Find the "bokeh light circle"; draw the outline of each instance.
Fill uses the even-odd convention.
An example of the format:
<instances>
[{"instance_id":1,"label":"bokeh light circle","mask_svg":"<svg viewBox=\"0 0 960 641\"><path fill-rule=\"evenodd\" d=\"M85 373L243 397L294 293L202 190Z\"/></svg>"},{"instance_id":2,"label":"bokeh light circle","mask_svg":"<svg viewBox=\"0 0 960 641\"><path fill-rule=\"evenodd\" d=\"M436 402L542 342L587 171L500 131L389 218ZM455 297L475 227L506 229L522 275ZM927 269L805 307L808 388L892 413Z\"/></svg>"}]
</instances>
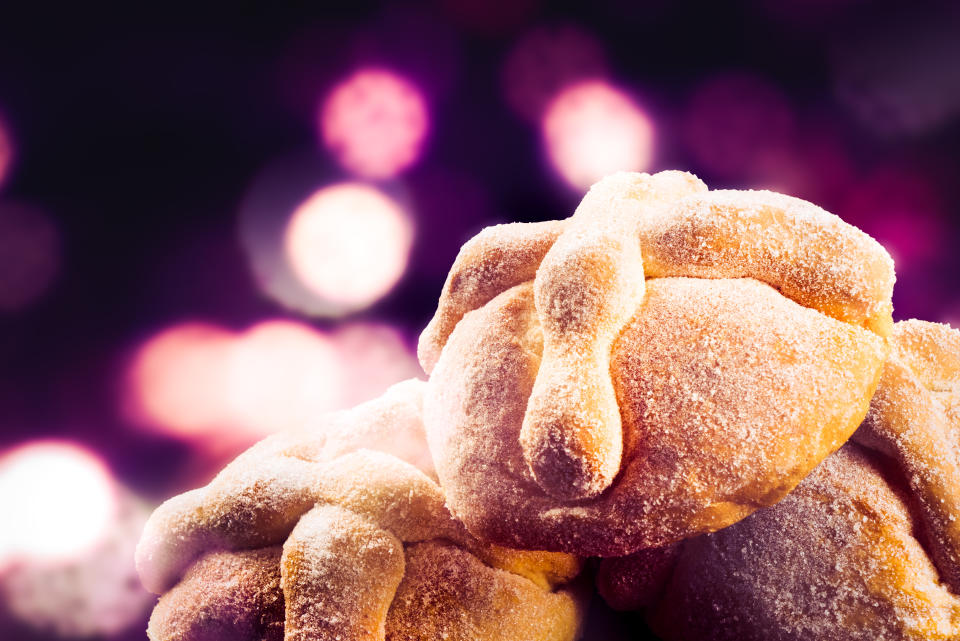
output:
<instances>
[{"instance_id":1,"label":"bokeh light circle","mask_svg":"<svg viewBox=\"0 0 960 641\"><path fill-rule=\"evenodd\" d=\"M327 337L310 327L293 321L277 320L263 322L251 328L240 337L230 359L227 387L229 391L228 408L237 429L259 436L305 425L310 419L336 408L341 398L341 376L339 354Z\"/></svg>"},{"instance_id":2,"label":"bokeh light circle","mask_svg":"<svg viewBox=\"0 0 960 641\"><path fill-rule=\"evenodd\" d=\"M287 226L284 244L286 255L293 271L305 286L319 297L345 308L358 309L368 306L392 289L405 271L413 239L413 226L407 214L396 202L374 187L359 183L343 183L320 189L296 209Z\"/></svg>"},{"instance_id":3,"label":"bokeh light circle","mask_svg":"<svg viewBox=\"0 0 960 641\"><path fill-rule=\"evenodd\" d=\"M389 325L374 323L351 323L337 329L331 336L331 340L339 352L342 365L343 393L342 405L349 407L379 396L390 386L406 379L425 376L413 351L399 331Z\"/></svg>"},{"instance_id":4,"label":"bokeh light circle","mask_svg":"<svg viewBox=\"0 0 960 641\"><path fill-rule=\"evenodd\" d=\"M85 449L69 443L39 441L23 445L0 456L0 512L3 516L3 526L0 530L0 565L23 560L53 562L69 560L83 554L101 541L112 524L117 511L117 495L114 481L109 471L100 459Z\"/></svg>"},{"instance_id":5,"label":"bokeh light circle","mask_svg":"<svg viewBox=\"0 0 960 641\"><path fill-rule=\"evenodd\" d=\"M61 241L59 232L53 220L41 210L30 206L13 203L0 203L0 313L17 311L27 307L40 299L53 283L60 266Z\"/></svg>"},{"instance_id":6,"label":"bokeh light circle","mask_svg":"<svg viewBox=\"0 0 960 641\"><path fill-rule=\"evenodd\" d=\"M356 72L333 89L323 102L319 119L323 142L330 149L345 168L364 177L381 179L394 176L418 160L428 132L429 118L426 100L420 91L411 83L397 74L383 69L364 69Z\"/></svg>"},{"instance_id":7,"label":"bokeh light circle","mask_svg":"<svg viewBox=\"0 0 960 641\"><path fill-rule=\"evenodd\" d=\"M14 156L14 149L12 137L6 124L1 115L0 117L0 187L2 187L9 175L13 166Z\"/></svg>"},{"instance_id":8,"label":"bokeh light circle","mask_svg":"<svg viewBox=\"0 0 960 641\"><path fill-rule=\"evenodd\" d=\"M191 322L176 325L160 332L143 344L132 359L127 375L127 396L123 402L129 419L138 424L216 449L240 447L279 430L297 426L306 419L343 406L341 353L326 334L306 324L284 320L271 320L257 324L240 334L211 324Z\"/></svg>"},{"instance_id":9,"label":"bokeh light circle","mask_svg":"<svg viewBox=\"0 0 960 641\"><path fill-rule=\"evenodd\" d=\"M227 427L224 409L228 392L226 388L227 369L234 344L233 334L221 328L208 324L191 322L173 326L150 338L135 354L130 371L131 401L129 408L136 422L159 427L181 436L192 436Z\"/></svg>"},{"instance_id":10,"label":"bokeh light circle","mask_svg":"<svg viewBox=\"0 0 960 641\"><path fill-rule=\"evenodd\" d=\"M0 599L6 613L23 625L43 634L43 638L111 638L144 622L149 608L156 600L156 596L149 593L141 586L134 562L136 546L152 508L119 483L116 487L118 508L109 528L94 546L73 558L50 563L23 559L0 573ZM68 537L72 531L68 528L62 533Z\"/></svg>"},{"instance_id":11,"label":"bokeh light circle","mask_svg":"<svg viewBox=\"0 0 960 641\"><path fill-rule=\"evenodd\" d=\"M542 126L544 139L551 162L562 177L575 189L585 189L605 175L621 170L642 171L649 168L652 161L654 132L652 122L625 93L602 81L591 81L574 85L563 90L547 107Z\"/></svg>"}]
</instances>

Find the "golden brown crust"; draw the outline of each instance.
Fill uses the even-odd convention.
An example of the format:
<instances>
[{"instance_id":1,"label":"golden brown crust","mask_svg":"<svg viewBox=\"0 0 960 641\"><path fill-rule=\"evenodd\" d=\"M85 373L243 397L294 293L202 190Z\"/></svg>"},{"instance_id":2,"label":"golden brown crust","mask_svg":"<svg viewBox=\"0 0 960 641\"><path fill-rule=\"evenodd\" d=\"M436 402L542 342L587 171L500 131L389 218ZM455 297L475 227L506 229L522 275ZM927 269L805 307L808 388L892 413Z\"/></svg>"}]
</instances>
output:
<instances>
[{"instance_id":1,"label":"golden brown crust","mask_svg":"<svg viewBox=\"0 0 960 641\"><path fill-rule=\"evenodd\" d=\"M536 223L514 223L486 228L463 245L444 283L437 312L422 333L418 347L418 358L425 371L430 374L451 332L466 313L482 306L502 291L523 282L533 279L540 262L564 229L565 221L548 221Z\"/></svg>"},{"instance_id":2,"label":"golden brown crust","mask_svg":"<svg viewBox=\"0 0 960 641\"><path fill-rule=\"evenodd\" d=\"M388 632L398 587L403 580L405 598L423 600L437 589L435 576L408 575L404 549L418 542L439 542L471 560L445 589L449 600L438 614L472 620L471 639L497 639L505 620L536 633L527 638L573 641L583 616L584 596L567 585L580 571L580 561L568 555L503 549L474 539L449 513L441 487L422 470L390 454L360 447L392 446L396 435L389 435L391 424L405 433L404 454L419 461L427 449L420 421L419 412L423 383L408 383L392 390L385 399L303 433L273 436L239 457L207 486L168 501L151 517L138 550L138 566L145 584L161 593L183 578L164 594L151 622L151 641L242 638L259 630L253 623L269 614L259 611L263 593L274 595L268 621L275 622L277 602L284 613L278 619L287 639L341 638L368 641L409 637ZM424 629L458 629L454 623L421 619ZM265 551L243 552L246 548L282 543L282 555ZM489 609L514 603L510 612Z\"/></svg>"},{"instance_id":3,"label":"golden brown crust","mask_svg":"<svg viewBox=\"0 0 960 641\"><path fill-rule=\"evenodd\" d=\"M406 573L398 589L386 622L387 638L408 641L474 641L480 639L495 641L528 641L532 639L547 641L568 641L579 637L585 616L586 599L583 594L571 599L576 587L557 592L543 589L533 581L495 566L488 565L465 550L441 541L429 541L408 546L406 552Z\"/></svg>"},{"instance_id":4,"label":"golden brown crust","mask_svg":"<svg viewBox=\"0 0 960 641\"><path fill-rule=\"evenodd\" d=\"M618 173L594 184L572 217L558 225L503 235L502 242L515 268L512 279L504 270L505 263L487 258L500 239L496 227L481 236L485 252L463 251L450 275L471 273L479 282L488 266L496 277L470 287L484 295L452 299L445 290L434 319L421 338L421 350L432 373L427 422L439 473L455 511L476 534L507 544L614 555L723 527L780 498L830 452L838 448L861 420L877 380L890 327L893 262L876 240L805 201L769 192L710 192L694 175L665 171L657 175ZM752 398L749 421L739 420L737 403L696 396L721 390L696 350L724 352L728 367L737 359L731 349L745 339L735 332L750 326L755 337L740 360L743 376L725 378L731 390ZM700 283L682 302L694 311L710 307L712 298L725 297L724 320L732 329L687 317L677 308L659 318L646 301L657 281ZM669 426L647 415L660 398L674 420ZM489 472L510 480L503 491L491 489L483 476ZM666 343L663 322L678 322L684 329ZM655 359L654 343L687 367ZM809 383L785 381L780 371L809 375ZM686 463L714 447L724 451L691 466ZM480 426L487 426L508 444L492 444ZM697 451L675 435L692 429ZM600 518L593 508L614 503L617 509ZM792 361L815 354L807 371ZM739 300L731 293L734 280L744 283ZM810 424L816 412L827 412L823 424ZM641 471L634 464L642 457L653 461ZM710 346L697 334L709 325ZM715 461L726 470L700 469ZM637 495L625 499L624 483ZM670 381L655 380L669 369Z\"/></svg>"},{"instance_id":5,"label":"golden brown crust","mask_svg":"<svg viewBox=\"0 0 960 641\"><path fill-rule=\"evenodd\" d=\"M284 544L281 571L286 609L286 641L310 641L317 639L338 638L344 641L364 641L384 638L387 613L405 571L403 543L394 535L350 511L335 505L318 505L302 517Z\"/></svg>"},{"instance_id":6,"label":"golden brown crust","mask_svg":"<svg viewBox=\"0 0 960 641\"><path fill-rule=\"evenodd\" d=\"M541 339L529 283L512 289L461 321L436 369L424 403L432 451L453 512L479 537L513 547L560 550L592 555L616 556L721 528L782 497L815 465L844 442L860 422L877 379L886 343L872 332L840 322L783 298L767 285L748 279L666 279L648 280L646 301L613 345L611 368L624 422L625 454L615 485L595 499L563 502L543 492L529 473L520 443L521 423L540 363Z\"/></svg>"},{"instance_id":7,"label":"golden brown crust","mask_svg":"<svg viewBox=\"0 0 960 641\"><path fill-rule=\"evenodd\" d=\"M894 326L892 350L866 420L854 438L872 449L850 442L824 462L783 501L719 532L688 540L671 549L604 561L599 574L601 591L616 607L647 609L654 629L667 640L900 640L960 639L960 595L956 583L957 541L953 524L960 519L955 492L958 487L955 462L960 450L955 434L960 425L954 410L960 400L960 333L946 326L909 320ZM662 557L676 559L661 573L654 561Z\"/></svg>"}]
</instances>

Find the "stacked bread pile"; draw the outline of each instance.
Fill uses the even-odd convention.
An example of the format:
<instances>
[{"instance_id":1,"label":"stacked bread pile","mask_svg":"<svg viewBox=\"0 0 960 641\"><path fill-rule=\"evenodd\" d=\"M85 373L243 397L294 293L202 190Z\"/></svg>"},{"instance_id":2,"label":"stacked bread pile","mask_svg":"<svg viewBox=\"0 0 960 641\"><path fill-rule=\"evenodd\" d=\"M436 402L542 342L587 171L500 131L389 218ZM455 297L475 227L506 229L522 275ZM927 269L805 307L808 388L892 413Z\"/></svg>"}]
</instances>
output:
<instances>
[{"instance_id":1,"label":"stacked bread pile","mask_svg":"<svg viewBox=\"0 0 960 641\"><path fill-rule=\"evenodd\" d=\"M574 214L566 220L490 227L465 245L448 275L435 316L421 337L419 355L430 381L402 383L376 401L327 417L302 431L270 437L234 461L206 487L171 499L153 514L137 552L144 585L162 595L147 630L153 641L208 639L573 640L580 636L593 585L613 608L643 611L653 631L668 640L960 639L960 332L940 324L892 321L893 262L872 238L807 201L765 191L711 191L690 173L612 175L592 187Z\"/></svg>"}]
</instances>

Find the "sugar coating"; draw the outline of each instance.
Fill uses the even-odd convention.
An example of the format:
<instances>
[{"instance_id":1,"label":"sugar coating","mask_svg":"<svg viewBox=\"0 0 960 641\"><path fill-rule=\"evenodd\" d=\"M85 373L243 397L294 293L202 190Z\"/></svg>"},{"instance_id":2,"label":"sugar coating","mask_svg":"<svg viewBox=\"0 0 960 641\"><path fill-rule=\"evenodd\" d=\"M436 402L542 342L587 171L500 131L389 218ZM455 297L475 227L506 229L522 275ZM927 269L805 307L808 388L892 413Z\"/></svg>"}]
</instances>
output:
<instances>
[{"instance_id":1,"label":"sugar coating","mask_svg":"<svg viewBox=\"0 0 960 641\"><path fill-rule=\"evenodd\" d=\"M519 439L527 402L539 370L543 341L529 283L510 289L480 310L468 314L453 333L428 387L424 408L430 445L452 510L476 536L512 547L560 550L582 555L619 556L722 528L781 498L827 455L842 445L861 421L876 383L886 350L885 341L870 331L838 321L788 300L767 285L748 279L649 279L644 304L613 345L611 371L625 427L623 465L610 489L594 499L562 502L542 491L529 471Z\"/></svg>"},{"instance_id":2,"label":"sugar coating","mask_svg":"<svg viewBox=\"0 0 960 641\"><path fill-rule=\"evenodd\" d=\"M431 372L448 337L464 314L485 304L504 290L533 278L541 261L565 228L565 221L547 221L535 223L514 223L487 227L463 245L445 281L437 311L423 332L418 347L418 357L427 374Z\"/></svg>"},{"instance_id":3,"label":"sugar coating","mask_svg":"<svg viewBox=\"0 0 960 641\"><path fill-rule=\"evenodd\" d=\"M136 555L143 583L162 596L151 620L151 641L189 641L254 638L373 640L434 638L427 636L390 634L389 629L410 629L415 613L393 603L403 580L405 599L427 598L437 577L408 576L406 556L410 544L440 542L472 560L470 568L481 568L479 577L465 576L447 586L445 606L437 615L467 609L470 617L459 615L450 623L417 619L423 624L457 632L450 638L495 639L504 625L540 632L527 638L572 641L579 633L585 597L567 585L580 571L580 561L567 554L510 550L474 539L447 509L441 488L433 479L420 413L424 382L408 381L388 390L384 397L323 420L305 431L275 435L254 446L225 468L209 485L174 498L157 509L147 524ZM490 599L507 599L501 593L528 598L530 608L490 609ZM437 548L420 563L431 563L446 548ZM396 455L425 464L423 470ZM470 621L469 630L458 626L457 621Z\"/></svg>"},{"instance_id":4,"label":"sugar coating","mask_svg":"<svg viewBox=\"0 0 960 641\"><path fill-rule=\"evenodd\" d=\"M960 332L945 325L912 320L895 325L893 352L885 366L880 386L857 438L862 442L878 449L895 459L918 504L933 555L947 583L960 594L960 445Z\"/></svg>"},{"instance_id":5,"label":"sugar coating","mask_svg":"<svg viewBox=\"0 0 960 641\"><path fill-rule=\"evenodd\" d=\"M782 496L825 455L839 446L860 421L876 382L892 321L893 264L885 250L869 236L808 202L771 192L709 191L699 179L683 172L663 172L653 175L621 172L605 178L591 188L572 217L558 225L485 229L476 245L468 243L451 270L434 318L421 337L420 354L439 396L451 395L443 410L426 410L431 440L450 444L450 451L433 448L443 484L460 489L451 495L451 505L475 532L490 492L478 487L473 497L467 484L474 474L457 458L464 446L456 442L471 429L454 401L473 385L461 375L477 350L481 366L508 373L486 341L499 330L469 323L485 340L452 340L457 328L498 300L494 297L530 278L536 318L517 327L513 348L537 351L532 387L523 398L492 395L489 402L516 403L523 407L520 432L505 437L519 439L527 473L555 509L554 520L609 492L626 478L628 449L648 427L630 385L618 386L623 362L612 357L618 339L635 319L642 318L651 282L679 275L710 283L686 304L707 309L717 281L748 278L776 289L777 296L836 323L838 336L857 336L852 342L827 337L804 348L825 358L811 361L830 368L840 384L805 390L808 396L790 397L761 350L748 365L765 376L748 372L739 380L728 376L729 389L756 400L744 412L757 414L764 403L767 416L745 423L738 421L735 408L704 421L720 445L736 456L724 464L743 491L725 487L710 499L710 476L688 468L684 477L659 478L658 496L644 497L648 503L691 486L698 495L689 505L656 508L659 514L672 513L662 529L666 536L680 537L721 527ZM658 390L682 425L698 418L711 401L672 403L677 393L695 393L713 375L688 368ZM828 422L809 431L809 438L791 433L771 440L772 452L740 447L773 433L777 412L791 414L791 425L805 425L812 413L804 409L825 406L830 410ZM767 308L757 332L782 332L803 315L777 316ZM669 450L680 438L659 444L647 433L647 455L677 458L683 454ZM514 381L503 379L500 388L512 388L531 376L528 368ZM689 326L687 335L673 337L689 348L698 340ZM646 535L617 547L650 545L654 537ZM528 545L525 533L506 536L514 544ZM490 322L503 322L503 309L488 315ZM495 409L478 409L488 420L497 420ZM777 388L745 389L748 384L781 385ZM633 378L640 381L649 373L635 368ZM454 361L437 374L443 359ZM741 311L734 310L725 318L736 320ZM758 456L755 463L744 460L748 453ZM734 346L739 339L730 333L726 338ZM483 460L485 469L499 459ZM743 310L751 301L733 304ZM510 307L521 317L528 311Z\"/></svg>"},{"instance_id":6,"label":"sugar coating","mask_svg":"<svg viewBox=\"0 0 960 641\"><path fill-rule=\"evenodd\" d=\"M534 282L534 299L544 338L542 362L528 405L520 437L526 461L537 483L546 492L559 499L581 499L596 496L610 485L620 466L623 440L616 394L609 374L612 343L643 301L645 287L643 257L635 232L646 210L664 205L679 196L707 189L701 181L680 172L665 172L649 177L625 173L617 174L592 187L560 236L540 263Z\"/></svg>"},{"instance_id":7,"label":"sugar coating","mask_svg":"<svg viewBox=\"0 0 960 641\"><path fill-rule=\"evenodd\" d=\"M879 243L861 231L815 205L801 199L768 191L718 190L680 198L668 208L641 218L639 229L647 276L750 277L772 284L785 296L837 319L868 328L883 336L888 336L892 326L892 293L895 279L892 259Z\"/></svg>"},{"instance_id":8,"label":"sugar coating","mask_svg":"<svg viewBox=\"0 0 960 641\"><path fill-rule=\"evenodd\" d=\"M960 598L956 581L958 540L952 527L958 516L956 459L960 450L956 436L960 423L954 409L960 399L960 332L944 325L908 320L894 325L891 352L867 417L854 439L828 458L782 501L722 530L663 548L603 561L597 578L601 593L616 608L646 610L652 626L664 639L739 640L920 640L960 638Z\"/></svg>"},{"instance_id":9,"label":"sugar coating","mask_svg":"<svg viewBox=\"0 0 960 641\"><path fill-rule=\"evenodd\" d=\"M232 639L236 641L282 641L284 637L284 602L280 582L280 565L281 547L273 547L235 552L209 552L196 561L176 586L162 595L150 618L147 634L150 639L164 639L172 641L191 641L195 639Z\"/></svg>"}]
</instances>

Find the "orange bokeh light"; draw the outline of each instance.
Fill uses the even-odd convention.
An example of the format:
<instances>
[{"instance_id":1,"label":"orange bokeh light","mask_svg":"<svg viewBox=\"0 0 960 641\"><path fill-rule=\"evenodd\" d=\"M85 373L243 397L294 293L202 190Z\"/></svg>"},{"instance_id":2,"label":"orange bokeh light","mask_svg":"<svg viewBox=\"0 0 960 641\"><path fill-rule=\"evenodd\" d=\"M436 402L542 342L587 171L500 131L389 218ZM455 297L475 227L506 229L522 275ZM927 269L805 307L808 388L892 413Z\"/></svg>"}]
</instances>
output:
<instances>
[{"instance_id":1,"label":"orange bokeh light","mask_svg":"<svg viewBox=\"0 0 960 641\"><path fill-rule=\"evenodd\" d=\"M549 158L555 168L568 184L577 189L585 189L605 175L621 170L640 171L648 169L652 163L654 133L651 121L631 99L621 91L602 81L589 81L570 86L559 93L547 107L542 124L542 130Z\"/></svg>"},{"instance_id":2,"label":"orange bokeh light","mask_svg":"<svg viewBox=\"0 0 960 641\"><path fill-rule=\"evenodd\" d=\"M396 202L374 187L360 183L343 183L324 188L316 192L295 211L287 226L284 245L287 259L297 277L314 294L345 311L366 307L387 293L401 277L406 267L413 239L413 226L407 214Z\"/></svg>"},{"instance_id":3,"label":"orange bokeh light","mask_svg":"<svg viewBox=\"0 0 960 641\"><path fill-rule=\"evenodd\" d=\"M356 72L332 90L325 100L320 113L320 127L324 143L334 154L345 168L365 177L381 179L391 177L413 164L419 158L428 130L428 112L425 98L415 86L397 74L381 69L365 69Z\"/></svg>"}]
</instances>

